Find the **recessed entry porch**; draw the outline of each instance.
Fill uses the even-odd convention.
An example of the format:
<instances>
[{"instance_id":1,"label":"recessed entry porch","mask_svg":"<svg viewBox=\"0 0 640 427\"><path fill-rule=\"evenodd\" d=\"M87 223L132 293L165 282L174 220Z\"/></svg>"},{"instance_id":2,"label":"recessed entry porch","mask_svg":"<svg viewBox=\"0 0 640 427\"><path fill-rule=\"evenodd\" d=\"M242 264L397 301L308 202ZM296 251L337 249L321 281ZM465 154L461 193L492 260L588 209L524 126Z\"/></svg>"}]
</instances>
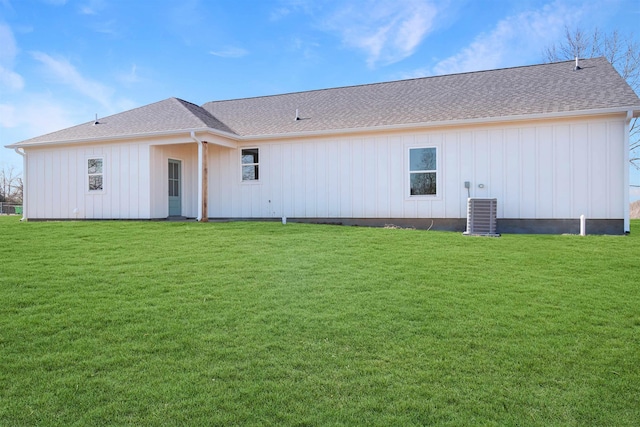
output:
<instances>
[{"instance_id":1,"label":"recessed entry porch","mask_svg":"<svg viewBox=\"0 0 640 427\"><path fill-rule=\"evenodd\" d=\"M192 141L182 143L167 143L151 144L150 149L150 188L151 218L194 218L205 222L208 217L209 169L208 146L213 145L220 149L235 150L232 144L218 144L201 141Z\"/></svg>"},{"instance_id":2,"label":"recessed entry porch","mask_svg":"<svg viewBox=\"0 0 640 427\"><path fill-rule=\"evenodd\" d=\"M151 145L150 150L150 160L151 218L166 218L171 216L196 218L198 198L197 190L198 164L198 148L196 142L191 143L163 145Z\"/></svg>"}]
</instances>

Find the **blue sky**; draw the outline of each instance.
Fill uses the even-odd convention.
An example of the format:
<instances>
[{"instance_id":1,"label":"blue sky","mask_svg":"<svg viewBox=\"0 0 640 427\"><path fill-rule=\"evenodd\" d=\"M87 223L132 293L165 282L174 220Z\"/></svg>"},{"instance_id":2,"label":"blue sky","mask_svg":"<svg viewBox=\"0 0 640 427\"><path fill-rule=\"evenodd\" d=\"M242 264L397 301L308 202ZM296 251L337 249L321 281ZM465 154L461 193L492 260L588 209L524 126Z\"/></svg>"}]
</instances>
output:
<instances>
[{"instance_id":1,"label":"blue sky","mask_svg":"<svg viewBox=\"0 0 640 427\"><path fill-rule=\"evenodd\" d=\"M552 1L524 0L467 1L425 0L273 0L0 0L0 167L12 166L21 169L21 157L2 146L93 119L95 114L105 116L173 96L198 104L211 101L368 83L432 75L542 63L544 47L562 38L565 26L631 33L640 21L640 2L636 0ZM640 172L632 171L632 184L640 184ZM640 199L640 188L633 190L632 199Z\"/></svg>"}]
</instances>

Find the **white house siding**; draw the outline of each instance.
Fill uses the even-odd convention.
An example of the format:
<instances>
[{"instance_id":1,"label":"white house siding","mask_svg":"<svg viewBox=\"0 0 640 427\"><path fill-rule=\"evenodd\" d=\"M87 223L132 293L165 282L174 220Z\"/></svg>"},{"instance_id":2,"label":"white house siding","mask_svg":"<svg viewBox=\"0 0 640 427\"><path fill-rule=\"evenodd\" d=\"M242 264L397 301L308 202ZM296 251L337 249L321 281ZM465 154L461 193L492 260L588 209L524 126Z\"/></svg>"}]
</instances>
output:
<instances>
[{"instance_id":1,"label":"white house siding","mask_svg":"<svg viewBox=\"0 0 640 427\"><path fill-rule=\"evenodd\" d=\"M624 118L609 116L601 118L529 122L509 125L494 125L353 136L319 137L313 139L241 143L242 148L259 147L260 178L259 182L241 182L240 150L210 145L209 151L209 216L247 218L281 217L334 218L465 218L467 193L463 182L470 181L470 197L494 197L498 199L498 217L518 219L559 219L576 218L583 214L592 219L624 218L624 171L618 166L624 164ZM408 148L433 145L438 148L438 195L434 197L408 197Z\"/></svg>"},{"instance_id":2,"label":"white house siding","mask_svg":"<svg viewBox=\"0 0 640 427\"><path fill-rule=\"evenodd\" d=\"M149 218L149 148L147 144L127 143L125 144L99 144L52 147L34 147L25 149L28 163L26 180L27 216L34 219L64 219ZM103 170L104 192L88 192L87 160L92 157L104 157Z\"/></svg>"},{"instance_id":3,"label":"white house siding","mask_svg":"<svg viewBox=\"0 0 640 427\"><path fill-rule=\"evenodd\" d=\"M237 143L240 147L259 147L260 181L241 182L240 150L209 144L209 216L228 218L302 217L311 218L465 218L467 192L463 183L469 180L471 197L494 197L498 199L498 217L516 219L558 219L577 218L582 214L592 219L623 219L625 184L624 176L625 129L622 115L568 120L522 122L517 124L473 126L412 131ZM26 206L29 219L94 218L134 219L165 218L168 214L167 159L182 160L182 208L184 216L195 217L197 213L197 143L183 137L120 143L96 143L51 147L27 147ZM434 145L438 150L438 195L434 197L408 197L408 148ZM87 159L93 156L104 157L104 193L87 192Z\"/></svg>"}]
</instances>

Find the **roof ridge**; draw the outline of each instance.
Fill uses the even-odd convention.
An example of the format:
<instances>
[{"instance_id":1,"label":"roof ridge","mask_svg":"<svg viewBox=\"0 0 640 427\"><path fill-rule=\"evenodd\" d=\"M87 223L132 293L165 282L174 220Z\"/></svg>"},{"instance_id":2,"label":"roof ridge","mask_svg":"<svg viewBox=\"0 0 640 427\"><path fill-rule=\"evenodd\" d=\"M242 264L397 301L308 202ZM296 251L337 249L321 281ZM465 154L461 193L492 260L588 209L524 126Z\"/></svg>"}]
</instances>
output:
<instances>
[{"instance_id":1,"label":"roof ridge","mask_svg":"<svg viewBox=\"0 0 640 427\"><path fill-rule=\"evenodd\" d=\"M219 123L229 130L232 134L237 134L236 130L204 108L204 107L188 101L178 98L171 98L176 101L205 127L210 129L212 126L201 118L189 108L191 107L195 109L202 114L203 114ZM223 129L217 129L220 130L225 130Z\"/></svg>"},{"instance_id":2,"label":"roof ridge","mask_svg":"<svg viewBox=\"0 0 640 427\"><path fill-rule=\"evenodd\" d=\"M170 97L172 98L167 98L176 101L180 104L181 107L188 111L189 115L190 114L205 127L209 127L207 123L206 123L192 111L184 104L188 104L201 110L208 115L215 119L216 118L203 108L202 107L188 101L175 97Z\"/></svg>"},{"instance_id":3,"label":"roof ridge","mask_svg":"<svg viewBox=\"0 0 640 427\"><path fill-rule=\"evenodd\" d=\"M541 63L491 69L483 70L468 71L455 73L418 77L377 82L324 88L290 92L266 95L209 101L202 105L212 104L248 100L270 98L290 95L305 94L318 92L338 90L354 88L367 87L392 84L397 83L457 76L486 73L490 73L498 71L521 69L526 68L541 67L565 63L574 63L575 59L567 60L545 63ZM603 55L598 57L586 58L578 59L582 61L593 60L604 58L606 59Z\"/></svg>"}]
</instances>

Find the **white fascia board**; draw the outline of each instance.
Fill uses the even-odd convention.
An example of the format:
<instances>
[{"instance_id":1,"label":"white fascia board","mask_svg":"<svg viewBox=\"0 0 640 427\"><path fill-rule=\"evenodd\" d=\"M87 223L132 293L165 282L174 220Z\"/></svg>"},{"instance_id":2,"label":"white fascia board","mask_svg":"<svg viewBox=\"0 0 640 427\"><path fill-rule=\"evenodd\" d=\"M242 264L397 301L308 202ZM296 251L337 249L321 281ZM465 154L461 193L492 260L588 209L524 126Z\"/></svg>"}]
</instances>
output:
<instances>
[{"instance_id":1,"label":"white fascia board","mask_svg":"<svg viewBox=\"0 0 640 427\"><path fill-rule=\"evenodd\" d=\"M129 141L139 139L147 139L161 137L176 136L185 135L185 142L193 142L190 137L190 132L195 132L200 135L207 134L218 136L226 139L239 140L239 136L225 132L210 128L201 128L197 129L151 132L125 135L97 137L91 138L82 138L69 140L49 141L43 141L31 143L17 143L4 146L11 149L20 148L25 148L46 146L53 145L73 145L98 142L116 142ZM236 148L235 143L217 140L215 141L207 141L213 144Z\"/></svg>"},{"instance_id":2,"label":"white fascia board","mask_svg":"<svg viewBox=\"0 0 640 427\"><path fill-rule=\"evenodd\" d=\"M205 131L195 131L195 135L201 140L208 143L216 145L223 146L229 148L236 148L239 146L233 141L240 141L242 137L213 129L208 129ZM208 134L217 138L214 139L206 138Z\"/></svg>"}]
</instances>

